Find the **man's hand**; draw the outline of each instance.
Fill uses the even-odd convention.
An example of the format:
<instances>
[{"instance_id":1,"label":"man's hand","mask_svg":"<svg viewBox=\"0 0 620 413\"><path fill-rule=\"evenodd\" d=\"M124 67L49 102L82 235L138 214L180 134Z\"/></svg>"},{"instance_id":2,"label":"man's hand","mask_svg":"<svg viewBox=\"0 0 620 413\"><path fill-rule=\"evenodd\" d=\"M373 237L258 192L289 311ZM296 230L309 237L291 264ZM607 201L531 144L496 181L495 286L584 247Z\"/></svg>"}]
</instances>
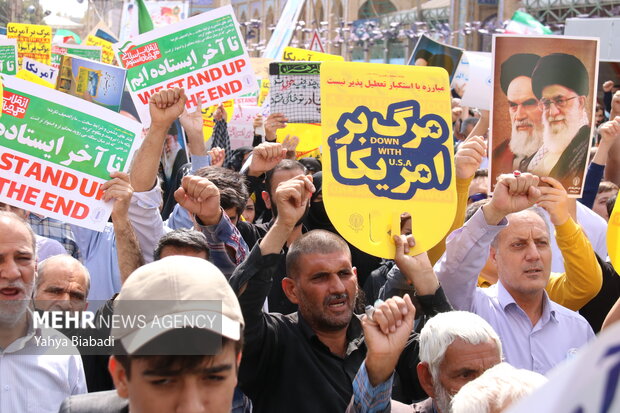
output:
<instances>
[{"instance_id":1,"label":"man's hand","mask_svg":"<svg viewBox=\"0 0 620 413\"><path fill-rule=\"evenodd\" d=\"M299 139L297 136L293 136L287 135L284 140L283 139L282 145L286 150L287 152L286 157L289 159L296 159L296 149L299 143Z\"/></svg>"},{"instance_id":2,"label":"man's hand","mask_svg":"<svg viewBox=\"0 0 620 413\"><path fill-rule=\"evenodd\" d=\"M253 122L253 129L255 130L260 127L263 126L263 118L261 114L258 114L254 117Z\"/></svg>"},{"instance_id":3,"label":"man's hand","mask_svg":"<svg viewBox=\"0 0 620 413\"><path fill-rule=\"evenodd\" d=\"M604 123L600 126L599 131L601 135L601 142L606 141L613 144L620 136L620 116L616 116L613 120L610 120Z\"/></svg>"},{"instance_id":4,"label":"man's hand","mask_svg":"<svg viewBox=\"0 0 620 413\"><path fill-rule=\"evenodd\" d=\"M103 200L106 201L114 200L112 215L113 219L124 218L128 218L128 211L132 195L134 191L130 183L130 178L128 174L120 171L115 171L110 174L112 179L102 185L103 195Z\"/></svg>"},{"instance_id":5,"label":"man's hand","mask_svg":"<svg viewBox=\"0 0 620 413\"><path fill-rule=\"evenodd\" d=\"M220 205L220 193L218 188L207 178L191 175L183 177L181 185L175 192L174 196L176 201L187 210L198 217L203 225L214 225L220 222L222 211Z\"/></svg>"},{"instance_id":6,"label":"man's hand","mask_svg":"<svg viewBox=\"0 0 620 413\"><path fill-rule=\"evenodd\" d=\"M393 297L375 307L372 321L366 314L362 318L362 325L367 348L366 365L371 383L374 387L388 380L393 371L412 331L415 314L415 309L409 295L402 297Z\"/></svg>"},{"instance_id":7,"label":"man's hand","mask_svg":"<svg viewBox=\"0 0 620 413\"><path fill-rule=\"evenodd\" d=\"M493 196L488 204L482 207L486 221L490 225L497 225L506 215L523 210L535 204L540 196L541 193L538 187L539 177L528 173L520 173L519 177L512 174L500 175L497 182Z\"/></svg>"},{"instance_id":8,"label":"man's hand","mask_svg":"<svg viewBox=\"0 0 620 413\"><path fill-rule=\"evenodd\" d=\"M184 89L180 88L175 88L173 89L164 89L152 95L149 100L149 109L152 122L152 126L157 126L167 129L183 112L187 98Z\"/></svg>"},{"instance_id":9,"label":"man's hand","mask_svg":"<svg viewBox=\"0 0 620 413\"><path fill-rule=\"evenodd\" d=\"M288 120L283 113L275 113L274 114L270 114L267 118L265 122L265 131L266 133L265 140L274 141L276 138L277 129L280 129L285 127Z\"/></svg>"},{"instance_id":10,"label":"man's hand","mask_svg":"<svg viewBox=\"0 0 620 413\"><path fill-rule=\"evenodd\" d=\"M210 150L209 150L207 154L212 157L211 158L211 166L223 166L223 165L225 158L225 150L219 147L215 147Z\"/></svg>"},{"instance_id":11,"label":"man's hand","mask_svg":"<svg viewBox=\"0 0 620 413\"><path fill-rule=\"evenodd\" d=\"M469 136L459 147L455 156L455 166L457 179L468 179L472 178L482 162L482 158L486 156L487 144L482 136Z\"/></svg>"},{"instance_id":12,"label":"man's hand","mask_svg":"<svg viewBox=\"0 0 620 413\"><path fill-rule=\"evenodd\" d=\"M413 256L408 255L410 251L415 245L415 241L412 235L394 235L393 237L396 247L395 262L401 272L405 277L409 283L413 285L418 295L431 295L435 293L439 287L439 283L435 274L431 263L426 252Z\"/></svg>"},{"instance_id":13,"label":"man's hand","mask_svg":"<svg viewBox=\"0 0 620 413\"><path fill-rule=\"evenodd\" d=\"M251 162L249 167L248 176L258 176L274 168L279 162L285 158L286 154L286 150L280 143L264 142L253 149Z\"/></svg>"},{"instance_id":14,"label":"man's hand","mask_svg":"<svg viewBox=\"0 0 620 413\"><path fill-rule=\"evenodd\" d=\"M197 105L197 109L193 112L189 113L184 106L183 111L179 118L181 124L187 134L188 147L191 155L205 156L206 152L203 130L202 103L201 97L199 95Z\"/></svg>"},{"instance_id":15,"label":"man's hand","mask_svg":"<svg viewBox=\"0 0 620 413\"><path fill-rule=\"evenodd\" d=\"M315 190L312 180L312 176L301 175L283 182L279 184L275 191L273 202L277 205L277 214L275 225L277 225L292 229L304 215L308 207L312 194Z\"/></svg>"},{"instance_id":16,"label":"man's hand","mask_svg":"<svg viewBox=\"0 0 620 413\"><path fill-rule=\"evenodd\" d=\"M227 122L227 113L222 103L220 103L214 112L213 117L214 121L222 121Z\"/></svg>"},{"instance_id":17,"label":"man's hand","mask_svg":"<svg viewBox=\"0 0 620 413\"><path fill-rule=\"evenodd\" d=\"M548 212L552 223L556 226L562 225L567 221L569 217L567 192L566 191L561 183L553 178L549 177L541 177L540 180L551 186L542 186L538 188L541 193L541 195L536 203Z\"/></svg>"},{"instance_id":18,"label":"man's hand","mask_svg":"<svg viewBox=\"0 0 620 413\"><path fill-rule=\"evenodd\" d=\"M604 92L611 92L613 88L614 84L615 83L611 80L608 80L604 82L602 86Z\"/></svg>"},{"instance_id":19,"label":"man's hand","mask_svg":"<svg viewBox=\"0 0 620 413\"><path fill-rule=\"evenodd\" d=\"M616 92L612 98L611 110L610 114L610 118L620 116L620 90Z\"/></svg>"}]
</instances>

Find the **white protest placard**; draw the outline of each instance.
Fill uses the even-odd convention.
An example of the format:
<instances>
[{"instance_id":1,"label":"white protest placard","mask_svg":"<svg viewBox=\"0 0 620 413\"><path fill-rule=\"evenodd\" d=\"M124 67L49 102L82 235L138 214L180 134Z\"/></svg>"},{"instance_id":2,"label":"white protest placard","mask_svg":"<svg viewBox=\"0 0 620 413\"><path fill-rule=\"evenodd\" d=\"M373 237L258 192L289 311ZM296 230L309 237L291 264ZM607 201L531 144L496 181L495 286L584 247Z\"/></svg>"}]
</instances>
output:
<instances>
[{"instance_id":1,"label":"white protest placard","mask_svg":"<svg viewBox=\"0 0 620 413\"><path fill-rule=\"evenodd\" d=\"M505 412L510 413L557 412L576 413L611 413L620 411L620 323L615 323L599 334L595 340L578 351L575 358L564 362L546 375L550 381L529 396L517 403Z\"/></svg>"},{"instance_id":2,"label":"white protest placard","mask_svg":"<svg viewBox=\"0 0 620 413\"><path fill-rule=\"evenodd\" d=\"M90 102L13 77L6 77L4 81L4 95L0 125L0 201L46 216L101 232L105 226L112 211L112 202L103 202L101 186L109 179L112 171L127 171L134 153L138 146L142 127L139 123Z\"/></svg>"},{"instance_id":3,"label":"white protest placard","mask_svg":"<svg viewBox=\"0 0 620 413\"><path fill-rule=\"evenodd\" d=\"M45 64L28 57L23 57L22 67L23 69L33 74L43 80L55 85L58 77L59 69Z\"/></svg>"},{"instance_id":4,"label":"white protest placard","mask_svg":"<svg viewBox=\"0 0 620 413\"><path fill-rule=\"evenodd\" d=\"M142 122L146 126L150 124L148 105L149 97L161 89L178 87L184 88L188 99L185 107L190 111L195 110L199 96L205 106L210 106L257 90L257 82L235 17L231 6L225 6L165 27L150 31L123 44L119 42L114 45L118 60L123 68L127 69L127 85Z\"/></svg>"},{"instance_id":5,"label":"white protest placard","mask_svg":"<svg viewBox=\"0 0 620 413\"><path fill-rule=\"evenodd\" d=\"M320 62L275 62L270 64L270 89L269 93L270 101L270 109L272 113L283 113L290 123L321 123Z\"/></svg>"},{"instance_id":6,"label":"white protest placard","mask_svg":"<svg viewBox=\"0 0 620 413\"><path fill-rule=\"evenodd\" d=\"M255 106L235 106L233 115L228 124L228 132L230 140L230 145L231 149L236 149L243 146L252 146L254 135L254 128L253 123L254 119L257 115L262 113L262 108Z\"/></svg>"},{"instance_id":7,"label":"white protest placard","mask_svg":"<svg viewBox=\"0 0 620 413\"><path fill-rule=\"evenodd\" d=\"M461 104L465 106L473 107L484 110L490 110L492 95L492 79L493 69L492 54L483 52L465 52L469 72L463 94Z\"/></svg>"}]
</instances>

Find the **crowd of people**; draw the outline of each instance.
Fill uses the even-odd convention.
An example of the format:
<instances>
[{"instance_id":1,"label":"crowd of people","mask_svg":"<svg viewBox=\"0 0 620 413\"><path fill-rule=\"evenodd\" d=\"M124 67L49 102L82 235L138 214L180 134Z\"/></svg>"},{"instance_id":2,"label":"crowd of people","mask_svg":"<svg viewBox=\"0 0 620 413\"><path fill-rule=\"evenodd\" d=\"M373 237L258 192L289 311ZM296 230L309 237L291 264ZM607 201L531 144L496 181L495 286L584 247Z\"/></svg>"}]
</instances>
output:
<instances>
[{"instance_id":1,"label":"crowd of people","mask_svg":"<svg viewBox=\"0 0 620 413\"><path fill-rule=\"evenodd\" d=\"M569 198L562 181L548 176L555 165L540 164L535 155L553 143L543 129L560 130L561 114L574 103L583 113L583 86L563 84L575 97L556 97L558 86L538 77L541 57L517 54L502 67L502 89L508 99L513 132L510 142L496 149L493 157L508 157L514 171L499 176L491 197L489 191L487 132L490 114L463 107L453 98L457 210L450 233L430 251L411 256L416 234L408 214L401 215L401 234L393 234L396 255L383 260L365 253L341 238L327 215L322 196L321 159L296 159L295 145L303 136L278 143L275 136L288 122L283 113L257 118L253 147L229 148L225 110L217 109L211 146L206 148L201 112L186 112L183 89L164 89L152 95L148 104L152 121L128 173L114 171L103 188L103 200L113 202L112 219L100 233L3 204L0 213L0 411L5 412L359 412L498 412L545 383L548 371L572 357L600 331L620 318L620 278L608 260L604 236L620 183L620 93L614 81L605 82L595 141L581 199ZM196 329L171 327L152 333L139 328L113 325L107 333L117 339L114 354L53 354L54 341L72 332L35 327L34 316L55 311L96 313L98 317L126 315L134 302L148 303L140 308L149 317L216 311L222 325ZM562 168L571 169L584 151L576 147ZM568 113L564 115L582 133L584 118ZM181 125L188 143L185 150L176 145ZM212 342L220 343L214 351L203 351ZM215 310L207 304L210 300L222 304ZM144 349L166 348L165 354Z\"/></svg>"}]
</instances>

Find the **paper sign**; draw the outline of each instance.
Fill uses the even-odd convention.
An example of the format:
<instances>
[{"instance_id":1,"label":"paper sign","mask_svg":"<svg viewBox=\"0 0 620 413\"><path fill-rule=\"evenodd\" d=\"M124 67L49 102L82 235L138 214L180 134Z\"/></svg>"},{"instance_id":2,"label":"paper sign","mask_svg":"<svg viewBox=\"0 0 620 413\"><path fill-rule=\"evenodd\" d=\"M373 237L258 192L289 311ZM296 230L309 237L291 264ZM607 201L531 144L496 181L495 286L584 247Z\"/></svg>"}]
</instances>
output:
<instances>
[{"instance_id":1,"label":"paper sign","mask_svg":"<svg viewBox=\"0 0 620 413\"><path fill-rule=\"evenodd\" d=\"M462 49L438 42L423 34L418 41L409 61L408 65L442 67L447 71L450 77L450 82L452 82L455 72L458 66L463 53Z\"/></svg>"},{"instance_id":2,"label":"paper sign","mask_svg":"<svg viewBox=\"0 0 620 413\"><path fill-rule=\"evenodd\" d=\"M38 85L40 85L48 88L55 89L55 85L48 81L41 78L33 73L28 71L24 69L20 69L17 73L16 77L20 79L28 81Z\"/></svg>"},{"instance_id":3,"label":"paper sign","mask_svg":"<svg viewBox=\"0 0 620 413\"><path fill-rule=\"evenodd\" d=\"M31 73L50 84L53 89L58 77L58 69L51 66L42 63L27 57L24 57L22 66L24 70Z\"/></svg>"},{"instance_id":4,"label":"paper sign","mask_svg":"<svg viewBox=\"0 0 620 413\"><path fill-rule=\"evenodd\" d=\"M344 61L344 58L341 56L318 52L316 51L297 48L289 47L284 48L283 61Z\"/></svg>"},{"instance_id":5,"label":"paper sign","mask_svg":"<svg viewBox=\"0 0 620 413\"><path fill-rule=\"evenodd\" d=\"M148 32L119 47L120 42L114 45L120 65L127 69L127 85L143 124L150 125L148 103L150 96L161 89L179 87L184 88L188 99L185 107L190 111L195 110L199 96L206 105L212 105L257 90L257 83L231 6L225 6L218 9L198 15L178 23Z\"/></svg>"},{"instance_id":6,"label":"paper sign","mask_svg":"<svg viewBox=\"0 0 620 413\"><path fill-rule=\"evenodd\" d=\"M203 127L203 133L205 142L209 142L212 136L215 123L213 119L213 115L219 104L205 107L204 104L202 109ZM227 115L227 119L231 119L233 115L234 111L234 103L233 99L228 101L222 102L222 104Z\"/></svg>"},{"instance_id":7,"label":"paper sign","mask_svg":"<svg viewBox=\"0 0 620 413\"><path fill-rule=\"evenodd\" d=\"M275 60L268 58L250 58L251 64L257 79L268 79L269 73L269 64Z\"/></svg>"},{"instance_id":8,"label":"paper sign","mask_svg":"<svg viewBox=\"0 0 620 413\"><path fill-rule=\"evenodd\" d=\"M493 101L491 108L491 127L489 143L490 161L489 181L492 189L499 175L517 170L541 176L551 176L562 184L570 197L581 197L594 128L594 118L598 69L598 39L574 38L563 36L512 36L498 35L493 37L494 53Z\"/></svg>"},{"instance_id":9,"label":"paper sign","mask_svg":"<svg viewBox=\"0 0 620 413\"><path fill-rule=\"evenodd\" d=\"M52 66L56 68L60 67L62 56L69 54L88 59L98 61L102 61L102 48L99 46L86 46L70 44L56 44L52 46Z\"/></svg>"},{"instance_id":10,"label":"paper sign","mask_svg":"<svg viewBox=\"0 0 620 413\"><path fill-rule=\"evenodd\" d=\"M271 113L281 113L285 115L290 123L316 123L321 121L320 82L320 62L290 62L281 63L270 63L270 107Z\"/></svg>"},{"instance_id":11,"label":"paper sign","mask_svg":"<svg viewBox=\"0 0 620 413\"><path fill-rule=\"evenodd\" d=\"M358 248L369 254L385 258L393 258L395 250L391 234L400 234L400 216L409 212L416 241L412 254L418 254L429 249L442 239L451 226L456 209L451 122L450 88L446 71L440 68L341 62L323 62L321 69L321 102L330 109L322 112L323 141L323 197L328 215L341 235ZM435 216L442 216L441 220L428 219Z\"/></svg>"},{"instance_id":12,"label":"paper sign","mask_svg":"<svg viewBox=\"0 0 620 413\"><path fill-rule=\"evenodd\" d=\"M17 39L10 39L0 38L0 73L8 75L16 75L18 67L17 62Z\"/></svg>"},{"instance_id":13,"label":"paper sign","mask_svg":"<svg viewBox=\"0 0 620 413\"><path fill-rule=\"evenodd\" d=\"M243 146L252 146L254 135L254 128L253 123L256 116L261 113L261 108L256 106L247 106L235 105L233 116L229 118L228 127L228 132L230 140L230 145L231 149L236 149Z\"/></svg>"},{"instance_id":14,"label":"paper sign","mask_svg":"<svg viewBox=\"0 0 620 413\"><path fill-rule=\"evenodd\" d=\"M57 85L57 89L62 92L71 94L112 110L118 112L121 107L121 103L123 92L123 87L125 83L126 70L119 67L71 55L62 56L61 67L61 71Z\"/></svg>"},{"instance_id":15,"label":"paper sign","mask_svg":"<svg viewBox=\"0 0 620 413\"><path fill-rule=\"evenodd\" d=\"M21 68L23 57L29 57L45 64L50 64L51 52L51 46L52 36L51 27L43 25L36 25L16 23L9 23L7 27L7 34L8 38L13 38L17 39L18 64Z\"/></svg>"},{"instance_id":16,"label":"paper sign","mask_svg":"<svg viewBox=\"0 0 620 413\"><path fill-rule=\"evenodd\" d=\"M96 46L101 48L102 52L100 59L103 63L112 64L114 57L114 51L112 47L112 43L98 37L91 35L89 35L86 40L86 45L91 46Z\"/></svg>"},{"instance_id":17,"label":"paper sign","mask_svg":"<svg viewBox=\"0 0 620 413\"><path fill-rule=\"evenodd\" d=\"M137 122L74 97L12 77L6 77L4 84L4 97L0 129L0 201L40 214L101 232L111 213L112 203L103 203L101 185L109 179L110 172L117 170L126 171L138 146L137 137L141 132L141 125Z\"/></svg>"},{"instance_id":18,"label":"paper sign","mask_svg":"<svg viewBox=\"0 0 620 413\"><path fill-rule=\"evenodd\" d=\"M453 80L452 85L461 97L461 105L471 107L489 111L492 98L492 53L472 52L465 51Z\"/></svg>"}]
</instances>

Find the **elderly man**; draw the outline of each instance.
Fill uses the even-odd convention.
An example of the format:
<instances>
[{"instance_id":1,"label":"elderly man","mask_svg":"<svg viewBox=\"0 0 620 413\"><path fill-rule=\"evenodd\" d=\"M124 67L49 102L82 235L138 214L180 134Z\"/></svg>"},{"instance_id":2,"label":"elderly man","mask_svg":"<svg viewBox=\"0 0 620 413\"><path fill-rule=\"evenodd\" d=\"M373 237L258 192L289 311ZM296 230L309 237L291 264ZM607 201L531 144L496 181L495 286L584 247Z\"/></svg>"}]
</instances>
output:
<instances>
[{"instance_id":1,"label":"elderly man","mask_svg":"<svg viewBox=\"0 0 620 413\"><path fill-rule=\"evenodd\" d=\"M529 158L542 146L542 111L539 106L539 102L532 89L532 81L531 76L534 68L539 59L539 55L520 53L511 56L501 64L500 84L502 90L507 97L512 130L511 136L496 147L493 154L494 162L498 162L502 171L511 171L517 169L524 169L520 162Z\"/></svg>"},{"instance_id":2,"label":"elderly man","mask_svg":"<svg viewBox=\"0 0 620 413\"><path fill-rule=\"evenodd\" d=\"M435 267L437 274L451 302L456 309L475 312L489 322L501 337L506 360L515 367L529 369L543 374L572 354L594 336L593 331L583 317L550 300L545 290L550 277L551 261L550 232L543 218L531 207L535 202L547 211L556 230L558 245L571 259L580 254L593 253L587 240L581 242L579 251L571 250L577 241L583 239L582 232L569 215L566 205L566 193L558 181L551 178L540 178L547 186L538 187L539 179L532 174L500 175L494 195L490 202L479 209L465 225L448 237L445 253ZM489 244L491 259L496 266L499 280L494 286L484 289L476 287L478 275L485 264ZM600 275L599 263L592 263L591 273Z\"/></svg>"},{"instance_id":3,"label":"elderly man","mask_svg":"<svg viewBox=\"0 0 620 413\"><path fill-rule=\"evenodd\" d=\"M263 239L252 250L248 259L237 268L230 281L238 296L247 326L245 337L244 360L241 365L239 376L241 389L252 399L257 412L328 412L344 411L352 395L352 381L366 354L366 347L360 321L353 313L358 291L356 269L352 266L350 250L343 239L328 231L315 230L302 235L292 243L286 257L286 276L281 283L288 300L298 305L299 311L288 315L264 313L262 309L282 255L282 249L306 211L308 202L315 189L310 177L301 175L279 184L272 198L272 205L276 204L278 213L273 224ZM404 270L416 286L419 300L426 316L451 309L445 299L428 260L404 255L413 242L412 238L407 239L407 249L399 237L396 262L409 261ZM416 385L415 372L407 368L400 377L403 387L412 388ZM417 342L412 339L403 353L404 358L417 360ZM400 310L395 302L386 309L396 312Z\"/></svg>"},{"instance_id":4,"label":"elderly man","mask_svg":"<svg viewBox=\"0 0 620 413\"><path fill-rule=\"evenodd\" d=\"M34 294L35 308L39 310L50 311L60 310L67 311L82 311L87 309L87 298L90 286L90 276L86 267L70 255L58 255L46 259L39 264Z\"/></svg>"},{"instance_id":5,"label":"elderly man","mask_svg":"<svg viewBox=\"0 0 620 413\"><path fill-rule=\"evenodd\" d=\"M407 338L402 336L397 329L390 333L386 345L376 340L368 340L368 354L354 381L354 396L346 413L387 412L436 413L449 413L451 400L462 386L483 374L485 370L501 362L502 356L501 342L497 334L487 322L473 313L458 311L437 314L427 322L420 334L420 362L417 366L418 378L429 398L409 406L390 400L392 376L399 355L405 346ZM369 321L367 317L363 321L365 334L372 328Z\"/></svg>"},{"instance_id":6,"label":"elderly man","mask_svg":"<svg viewBox=\"0 0 620 413\"><path fill-rule=\"evenodd\" d=\"M123 286L115 304L115 317L144 320L145 325L117 323L112 329L112 335L122 347L122 352L110 358L109 369L117 391L100 392L67 399L60 408L61 413L121 413L129 411L133 413L190 411L195 412L230 413L241 354L244 323L238 301L222 273L212 264L199 257L171 256L144 266L133 272ZM138 304L149 300L156 300L150 307ZM185 320L164 323L155 320L181 320Z\"/></svg>"},{"instance_id":7,"label":"elderly man","mask_svg":"<svg viewBox=\"0 0 620 413\"><path fill-rule=\"evenodd\" d=\"M500 413L506 410L520 399L525 397L547 382L547 378L538 373L523 369L517 369L507 363L501 363L485 371L483 375L467 384L457 393L452 402L452 413Z\"/></svg>"},{"instance_id":8,"label":"elderly man","mask_svg":"<svg viewBox=\"0 0 620 413\"><path fill-rule=\"evenodd\" d=\"M34 234L28 224L12 212L0 211L0 380L2 384L0 402L0 412L27 412L56 413L63 399L69 396L86 392L86 384L81 358L77 355L58 355L50 341L64 337L55 330L35 328L32 315L28 308L33 289L36 272L36 246ZM41 397L44 388L45 397Z\"/></svg>"},{"instance_id":9,"label":"elderly man","mask_svg":"<svg viewBox=\"0 0 620 413\"><path fill-rule=\"evenodd\" d=\"M587 113L587 98L589 91L589 76L584 64L577 58L571 55L560 53L555 53L541 58L534 69L532 76L532 89L539 100L543 113L543 123L544 127L543 144L531 160L528 166L528 171L541 176L551 176L559 180L567 189L573 185L572 181L575 176L583 172L589 155L590 137L590 123Z\"/></svg>"}]
</instances>

